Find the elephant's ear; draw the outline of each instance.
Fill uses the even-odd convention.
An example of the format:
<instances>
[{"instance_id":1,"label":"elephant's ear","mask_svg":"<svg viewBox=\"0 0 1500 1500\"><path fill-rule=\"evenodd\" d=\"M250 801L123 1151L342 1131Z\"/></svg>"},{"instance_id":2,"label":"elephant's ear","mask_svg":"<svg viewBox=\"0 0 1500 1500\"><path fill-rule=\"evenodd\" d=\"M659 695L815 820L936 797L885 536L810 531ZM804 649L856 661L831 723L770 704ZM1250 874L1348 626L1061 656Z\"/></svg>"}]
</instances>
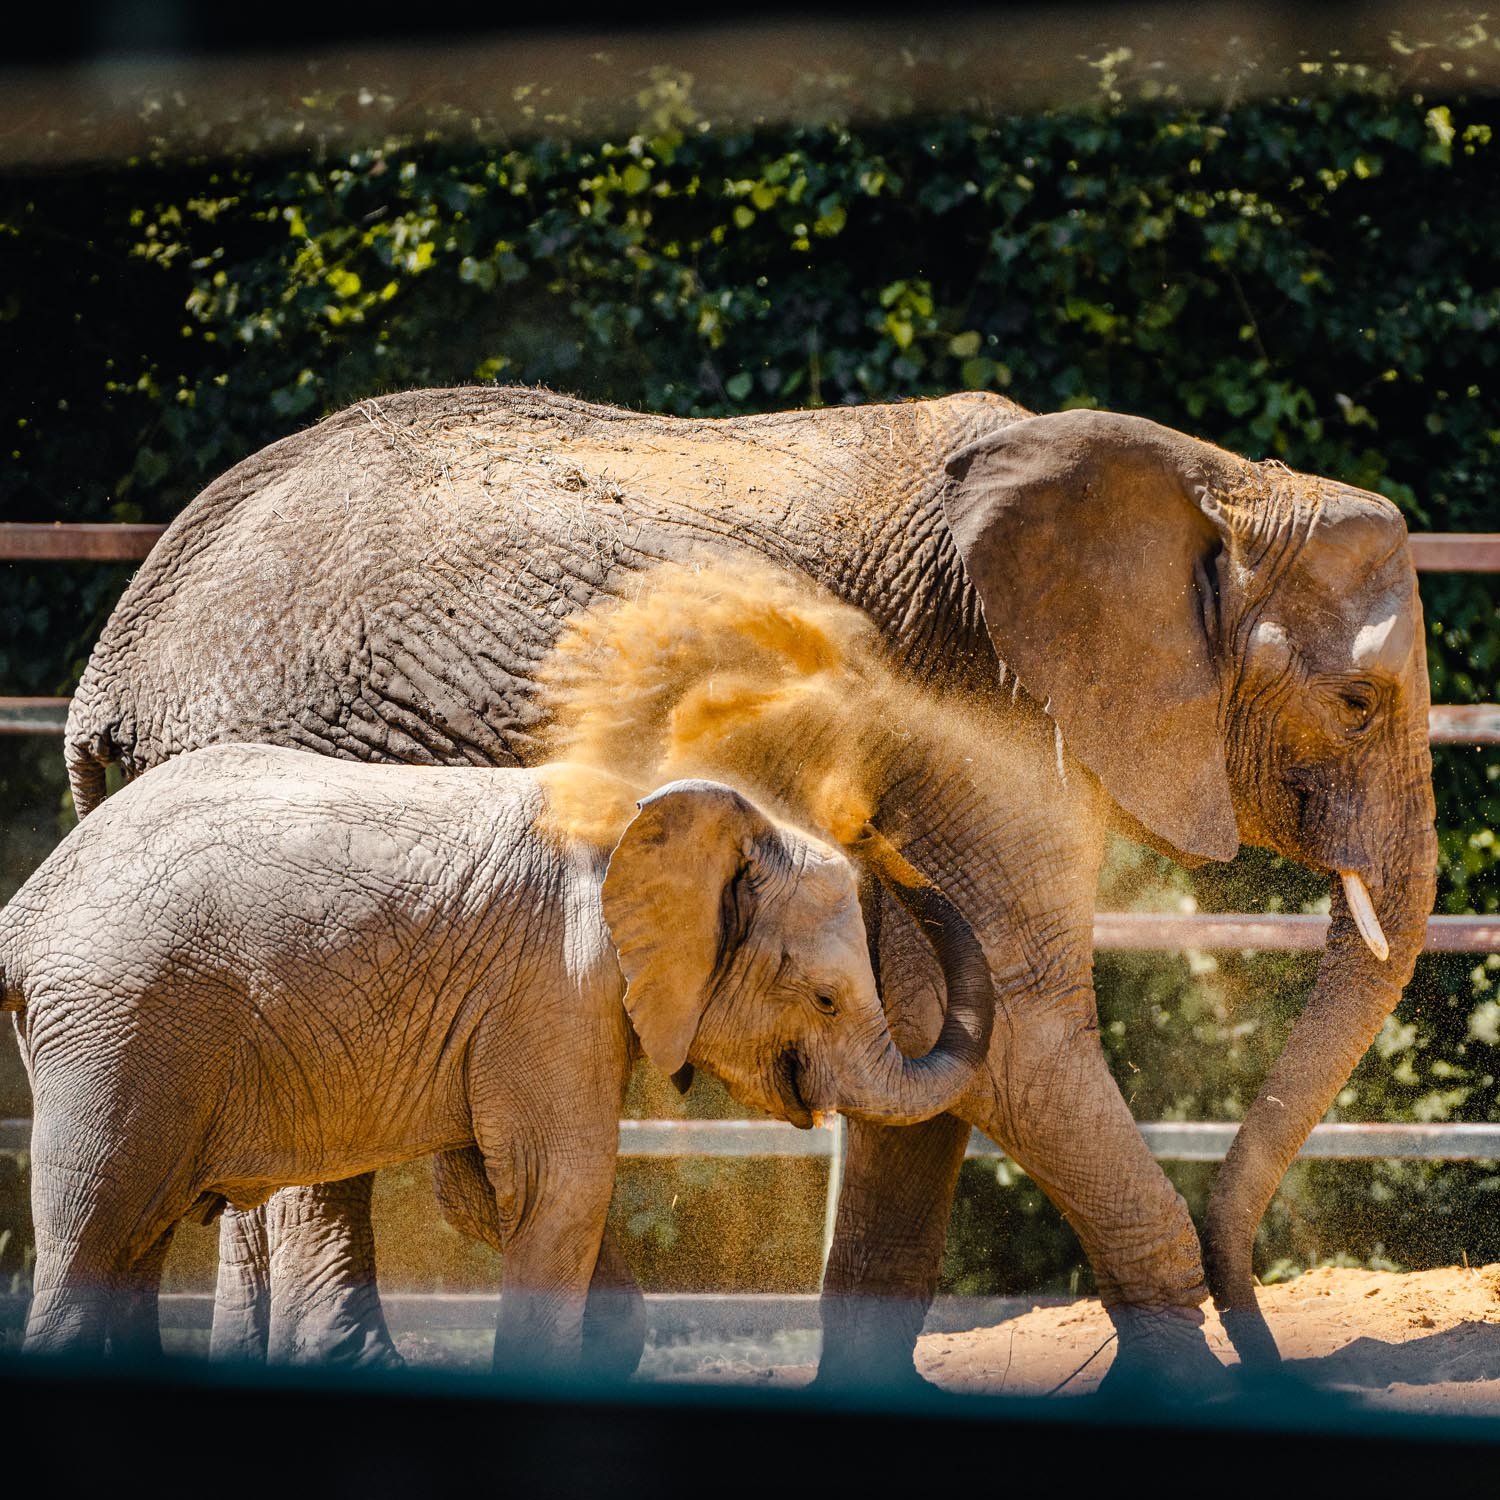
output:
<instances>
[{"instance_id":1,"label":"elephant's ear","mask_svg":"<svg viewBox=\"0 0 1500 1500\"><path fill-rule=\"evenodd\" d=\"M1143 419L1091 410L1027 418L962 450L949 461L944 501L947 518L1002 662L1054 717L1069 750L1098 776L1112 797L1151 832L1184 855L1227 860L1239 846L1226 768L1213 634L1218 630L1215 557L1224 539L1216 495L1243 470L1242 460Z\"/></svg>"},{"instance_id":2,"label":"elephant's ear","mask_svg":"<svg viewBox=\"0 0 1500 1500\"><path fill-rule=\"evenodd\" d=\"M667 785L643 800L611 856L603 887L603 912L627 983L625 1005L646 1056L669 1076L683 1067L711 991L747 935L754 915L756 877L780 842L771 824L751 803L727 785L691 779Z\"/></svg>"}]
</instances>

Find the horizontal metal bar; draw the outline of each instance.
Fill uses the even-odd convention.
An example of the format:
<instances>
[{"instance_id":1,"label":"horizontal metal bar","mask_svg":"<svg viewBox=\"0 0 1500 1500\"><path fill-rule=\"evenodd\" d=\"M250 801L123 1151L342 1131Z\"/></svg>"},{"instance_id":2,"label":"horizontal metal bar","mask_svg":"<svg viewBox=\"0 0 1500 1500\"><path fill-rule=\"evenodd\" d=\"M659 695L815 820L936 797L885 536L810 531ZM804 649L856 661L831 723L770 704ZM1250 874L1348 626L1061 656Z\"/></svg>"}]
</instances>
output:
<instances>
[{"instance_id":1,"label":"horizontal metal bar","mask_svg":"<svg viewBox=\"0 0 1500 1500\"><path fill-rule=\"evenodd\" d=\"M776 1120L621 1120L620 1156L631 1159L660 1159L696 1156L736 1159L765 1158L827 1158L832 1154L835 1131L829 1126L803 1130ZM1303 1158L1360 1160L1369 1159L1500 1160L1500 1124L1484 1123L1325 1123L1317 1125L1300 1153ZM1239 1126L1233 1122L1164 1122L1143 1122L1138 1127L1156 1159L1168 1161L1216 1161L1224 1158ZM0 1151L16 1152L28 1149L31 1122L26 1119L0 1120ZM966 1148L969 1158L1001 1159L1006 1153L975 1129Z\"/></svg>"},{"instance_id":2,"label":"horizontal metal bar","mask_svg":"<svg viewBox=\"0 0 1500 1500\"><path fill-rule=\"evenodd\" d=\"M4 523L0 525L0 560L143 560L166 527L159 525L124 523ZM1419 571L1500 572L1500 533L1415 533L1409 537L1415 566Z\"/></svg>"},{"instance_id":3,"label":"horizontal metal bar","mask_svg":"<svg viewBox=\"0 0 1500 1500\"><path fill-rule=\"evenodd\" d=\"M145 558L165 528L161 525L118 523L0 523L0 561L137 561Z\"/></svg>"},{"instance_id":4,"label":"horizontal metal bar","mask_svg":"<svg viewBox=\"0 0 1500 1500\"><path fill-rule=\"evenodd\" d=\"M1474 1160L1500 1159L1500 1123L1323 1123L1316 1126L1299 1154L1301 1158L1352 1160L1387 1159ZM1148 1122L1139 1126L1156 1159L1174 1161L1219 1161L1225 1157L1239 1125L1219 1122Z\"/></svg>"},{"instance_id":5,"label":"horizontal metal bar","mask_svg":"<svg viewBox=\"0 0 1500 1500\"><path fill-rule=\"evenodd\" d=\"M0 735L23 735L28 734L61 735L64 731L71 699L42 697L0 697Z\"/></svg>"},{"instance_id":6,"label":"horizontal metal bar","mask_svg":"<svg viewBox=\"0 0 1500 1500\"><path fill-rule=\"evenodd\" d=\"M1481 704L1477 705L1432 705L1429 710L1429 736L1432 744L1455 744L1500 745L1500 704Z\"/></svg>"},{"instance_id":7,"label":"horizontal metal bar","mask_svg":"<svg viewBox=\"0 0 1500 1500\"><path fill-rule=\"evenodd\" d=\"M778 1121L622 1120L620 1155L630 1157L733 1156L824 1157L832 1153L833 1129L800 1130ZM1424 1159L1447 1160L1500 1159L1500 1124L1358 1123L1318 1124L1299 1155L1319 1159ZM1167 1122L1141 1122L1141 1132L1156 1159L1172 1161L1222 1161L1238 1130L1236 1122ZM977 1130L972 1132L966 1155L980 1159L1000 1159L1007 1153Z\"/></svg>"},{"instance_id":8,"label":"horizontal metal bar","mask_svg":"<svg viewBox=\"0 0 1500 1500\"><path fill-rule=\"evenodd\" d=\"M1479 572L1500 571L1500 533L1416 533L1409 537L1414 564L1419 571L1434 572Z\"/></svg>"},{"instance_id":9,"label":"horizontal metal bar","mask_svg":"<svg viewBox=\"0 0 1500 1500\"><path fill-rule=\"evenodd\" d=\"M827 1157L832 1153L835 1130L831 1125L803 1130L776 1120L643 1120L629 1119L620 1121L620 1155L633 1158L677 1157L692 1154L734 1158L779 1157Z\"/></svg>"},{"instance_id":10,"label":"horizontal metal bar","mask_svg":"<svg viewBox=\"0 0 1500 1500\"><path fill-rule=\"evenodd\" d=\"M644 1295L647 1335L658 1344L697 1340L762 1339L790 1330L814 1330L820 1327L819 1294L713 1293L648 1293ZM498 1291L456 1293L382 1292L381 1303L393 1334L493 1331L501 1298ZM927 1333L950 1333L997 1325L1041 1307L1064 1305L1075 1299L1041 1294L1023 1297L938 1295L933 1301L923 1327ZM212 1324L214 1294L204 1291L162 1293L158 1301L163 1330L208 1332ZM0 1294L0 1330L15 1331L23 1325L29 1299L23 1294Z\"/></svg>"},{"instance_id":11,"label":"horizontal metal bar","mask_svg":"<svg viewBox=\"0 0 1500 1500\"><path fill-rule=\"evenodd\" d=\"M1100 912L1095 915L1094 938L1096 949L1110 951L1171 951L1180 949L1258 951L1266 950L1313 951L1324 947L1330 918L1324 915L1275 913L1260 915L1197 913L1138 913ZM1500 917L1462 916L1433 916L1428 919L1424 952L1485 954L1500 953Z\"/></svg>"},{"instance_id":12,"label":"horizontal metal bar","mask_svg":"<svg viewBox=\"0 0 1500 1500\"><path fill-rule=\"evenodd\" d=\"M1500 704L1434 705L1429 710L1429 730L1432 744L1500 745ZM71 699L40 697L0 697L0 734L62 734Z\"/></svg>"}]
</instances>

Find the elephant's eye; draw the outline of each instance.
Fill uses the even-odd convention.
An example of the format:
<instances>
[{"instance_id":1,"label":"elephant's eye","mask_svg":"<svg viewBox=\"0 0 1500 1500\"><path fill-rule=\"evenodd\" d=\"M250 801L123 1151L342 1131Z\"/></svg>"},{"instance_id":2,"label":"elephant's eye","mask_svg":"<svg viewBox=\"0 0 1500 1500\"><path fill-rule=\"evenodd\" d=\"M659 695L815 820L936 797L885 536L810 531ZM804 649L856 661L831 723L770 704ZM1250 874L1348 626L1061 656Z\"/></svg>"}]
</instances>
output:
<instances>
[{"instance_id":1,"label":"elephant's eye","mask_svg":"<svg viewBox=\"0 0 1500 1500\"><path fill-rule=\"evenodd\" d=\"M814 996L814 1003L818 1011L824 1015L832 1017L838 1015L838 1009L836 1001L830 995L820 993Z\"/></svg>"},{"instance_id":2,"label":"elephant's eye","mask_svg":"<svg viewBox=\"0 0 1500 1500\"><path fill-rule=\"evenodd\" d=\"M1338 695L1341 716L1347 729L1357 733L1368 727L1375 713L1376 703L1374 694L1368 688L1352 687L1341 690Z\"/></svg>"}]
</instances>

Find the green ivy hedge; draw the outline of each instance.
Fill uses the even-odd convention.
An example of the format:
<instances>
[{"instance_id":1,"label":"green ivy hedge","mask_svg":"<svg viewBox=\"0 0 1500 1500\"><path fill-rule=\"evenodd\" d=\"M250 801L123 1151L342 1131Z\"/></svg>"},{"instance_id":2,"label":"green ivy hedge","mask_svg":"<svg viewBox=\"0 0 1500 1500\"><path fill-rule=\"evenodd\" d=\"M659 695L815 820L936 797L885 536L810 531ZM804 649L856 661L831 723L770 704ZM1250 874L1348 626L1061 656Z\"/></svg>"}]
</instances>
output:
<instances>
[{"instance_id":1,"label":"green ivy hedge","mask_svg":"<svg viewBox=\"0 0 1500 1500\"><path fill-rule=\"evenodd\" d=\"M401 387L483 381L540 383L593 398L674 413L716 414L995 387L1039 411L1091 404L1144 414L1215 441L1386 493L1420 530L1495 529L1500 424L1500 100L1412 93L1392 70L1303 65L1251 102L1192 106L1132 84L1124 50L1103 58L1093 101L1020 117L970 113L746 128L705 117L684 77L637 79L637 125L602 140L578 128L500 144L464 135L374 143L289 157L144 157L119 167L0 179L0 333L9 357L0 420L10 444L1 487L6 519L165 520L242 455L357 398ZM1107 1046L1141 1117L1235 1117L1246 1105L1306 988L1305 958L1105 956L1099 966ZM1263 1230L1263 1261L1305 1264L1320 1256L1500 1259L1490 1168L1373 1164L1294 1176ZM1339 1102L1345 1118L1500 1118L1494 1079L1500 1016L1495 964L1427 957L1406 1003ZM67 692L124 580L124 569L53 565L7 570L0 692ZM1076 1281L1077 1246L1033 1189L971 1166L950 1246L949 1284L971 1289ZM1444 911L1495 911L1500 758L1466 747L1436 753ZM1257 854L1190 878L1123 847L1112 862L1105 902L1297 909L1323 894L1306 875ZM1425 577L1435 700L1493 701L1500 636L1492 579ZM8 894L67 822L55 742L5 745L0 877ZM1181 1173L1195 1202L1207 1177Z\"/></svg>"}]
</instances>

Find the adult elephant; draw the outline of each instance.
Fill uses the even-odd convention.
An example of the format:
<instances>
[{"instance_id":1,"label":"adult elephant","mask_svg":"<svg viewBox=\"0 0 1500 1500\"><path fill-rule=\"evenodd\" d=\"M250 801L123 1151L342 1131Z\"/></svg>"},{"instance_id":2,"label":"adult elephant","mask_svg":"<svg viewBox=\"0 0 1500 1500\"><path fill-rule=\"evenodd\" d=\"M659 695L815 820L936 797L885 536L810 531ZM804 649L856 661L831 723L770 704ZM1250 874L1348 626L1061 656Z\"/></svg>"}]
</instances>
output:
<instances>
[{"instance_id":1,"label":"adult elephant","mask_svg":"<svg viewBox=\"0 0 1500 1500\"><path fill-rule=\"evenodd\" d=\"M662 561L745 555L803 573L875 620L896 670L976 707L976 723L1014 724L1015 816L982 819L939 778L908 777L893 809L904 843L971 917L988 954L999 1000L988 1078L966 1111L1042 1185L1079 1234L1121 1338L1117 1368L1162 1358L1187 1375L1210 1373L1200 1308L1210 1289L1243 1356L1274 1360L1276 1348L1254 1302L1252 1234L1282 1174L1398 999L1420 948L1435 885L1424 632L1404 523L1383 498L1238 457L1142 419L1090 410L1037 416L990 394L713 421L651 417L521 389L411 392L360 404L252 456L208 488L173 524L128 588L91 658L70 714L65 752L80 814L101 799L108 762L133 775L187 748L232 739L286 743L346 757L432 763L526 763L541 755L536 674L567 617ZM1231 858L1243 838L1330 874L1333 922L1312 993L1221 1169L1205 1224L1208 1276L1188 1211L1146 1149L1100 1050L1092 982L1092 895L1109 825L1188 864ZM935 1282L968 1123L946 1116L903 1130L854 1123L824 1296L824 1376L904 1374ZM390 1345L372 1298L367 1182L342 1191L296 1190L265 1226L226 1222L222 1324L263 1337L262 1251L269 1252L316 1343L380 1360ZM898 917L881 928L887 1000L913 1040L936 1029L929 966Z\"/></svg>"}]
</instances>

